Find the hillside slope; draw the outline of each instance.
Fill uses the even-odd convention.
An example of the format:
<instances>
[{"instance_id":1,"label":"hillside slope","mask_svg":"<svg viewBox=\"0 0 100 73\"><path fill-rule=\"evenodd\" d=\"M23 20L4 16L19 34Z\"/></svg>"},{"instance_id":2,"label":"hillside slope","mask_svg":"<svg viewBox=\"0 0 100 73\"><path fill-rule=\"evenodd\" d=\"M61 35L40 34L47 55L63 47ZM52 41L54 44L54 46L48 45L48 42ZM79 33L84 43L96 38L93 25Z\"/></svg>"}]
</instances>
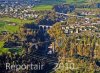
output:
<instances>
[{"instance_id":1,"label":"hillside slope","mask_svg":"<svg viewBox=\"0 0 100 73\"><path fill-rule=\"evenodd\" d=\"M66 0L67 3L90 3L91 1L95 3L99 3L100 1L100 0Z\"/></svg>"}]
</instances>

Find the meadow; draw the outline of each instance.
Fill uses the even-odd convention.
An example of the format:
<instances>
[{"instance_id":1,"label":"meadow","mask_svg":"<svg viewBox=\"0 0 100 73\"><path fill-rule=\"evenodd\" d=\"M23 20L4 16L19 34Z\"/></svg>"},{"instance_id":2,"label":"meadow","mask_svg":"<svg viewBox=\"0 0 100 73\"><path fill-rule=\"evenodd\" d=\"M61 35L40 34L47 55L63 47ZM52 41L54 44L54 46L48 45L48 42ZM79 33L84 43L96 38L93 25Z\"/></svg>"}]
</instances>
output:
<instances>
[{"instance_id":1,"label":"meadow","mask_svg":"<svg viewBox=\"0 0 100 73\"><path fill-rule=\"evenodd\" d=\"M16 18L4 17L2 18L0 18L0 32L3 31L7 31L12 33L18 31L19 27L20 26L27 23L32 23L34 21L32 20L25 20ZM9 25L7 24L12 24L13 23L17 24L15 26L13 25Z\"/></svg>"},{"instance_id":2,"label":"meadow","mask_svg":"<svg viewBox=\"0 0 100 73\"><path fill-rule=\"evenodd\" d=\"M33 7L33 10L40 11L48 10L52 10L53 6L51 5L40 5Z\"/></svg>"}]
</instances>

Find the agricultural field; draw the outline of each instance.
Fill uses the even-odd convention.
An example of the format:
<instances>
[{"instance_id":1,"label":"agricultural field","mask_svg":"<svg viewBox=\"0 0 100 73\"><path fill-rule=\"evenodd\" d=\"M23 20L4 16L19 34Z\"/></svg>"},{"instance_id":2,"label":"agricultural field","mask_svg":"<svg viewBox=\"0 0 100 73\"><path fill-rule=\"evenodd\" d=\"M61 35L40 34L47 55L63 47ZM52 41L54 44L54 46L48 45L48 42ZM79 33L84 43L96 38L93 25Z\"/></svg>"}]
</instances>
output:
<instances>
[{"instance_id":1,"label":"agricultural field","mask_svg":"<svg viewBox=\"0 0 100 73\"><path fill-rule=\"evenodd\" d=\"M18 24L22 24L34 22L31 20L25 20L17 18L4 17L2 18L0 18L0 21L9 22Z\"/></svg>"},{"instance_id":2,"label":"agricultural field","mask_svg":"<svg viewBox=\"0 0 100 73\"><path fill-rule=\"evenodd\" d=\"M7 31L12 33L17 31L18 30L20 25L22 25L26 23L32 23L34 21L30 20L23 20L16 18L2 17L4 18L0 18L0 32L3 31ZM15 26L13 25L8 25L13 23L17 24Z\"/></svg>"},{"instance_id":3,"label":"agricultural field","mask_svg":"<svg viewBox=\"0 0 100 73\"><path fill-rule=\"evenodd\" d=\"M48 10L52 10L53 6L51 5L40 5L32 8L34 9L32 10L41 11Z\"/></svg>"}]
</instances>

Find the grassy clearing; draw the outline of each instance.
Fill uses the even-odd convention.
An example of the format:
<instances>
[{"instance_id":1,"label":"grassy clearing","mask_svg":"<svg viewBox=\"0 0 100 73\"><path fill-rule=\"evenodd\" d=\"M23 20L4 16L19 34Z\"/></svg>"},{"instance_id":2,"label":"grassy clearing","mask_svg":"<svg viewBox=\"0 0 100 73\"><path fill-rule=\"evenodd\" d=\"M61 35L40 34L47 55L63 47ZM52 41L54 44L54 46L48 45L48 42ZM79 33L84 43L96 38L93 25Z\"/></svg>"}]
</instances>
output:
<instances>
[{"instance_id":1,"label":"grassy clearing","mask_svg":"<svg viewBox=\"0 0 100 73\"><path fill-rule=\"evenodd\" d=\"M0 22L0 32L3 31L7 31L12 33L17 31L19 28L19 26L18 25L14 26L9 25L6 23L4 23Z\"/></svg>"},{"instance_id":2,"label":"grassy clearing","mask_svg":"<svg viewBox=\"0 0 100 73\"><path fill-rule=\"evenodd\" d=\"M40 11L48 10L52 10L53 6L51 5L41 5L33 7L33 10Z\"/></svg>"},{"instance_id":3,"label":"grassy clearing","mask_svg":"<svg viewBox=\"0 0 100 73\"><path fill-rule=\"evenodd\" d=\"M6 25L5 28L7 31L12 33L18 31L19 27L20 26L14 26Z\"/></svg>"},{"instance_id":4,"label":"grassy clearing","mask_svg":"<svg viewBox=\"0 0 100 73\"><path fill-rule=\"evenodd\" d=\"M84 0L66 0L66 3L70 4L73 3L82 3L87 1Z\"/></svg>"},{"instance_id":5,"label":"grassy clearing","mask_svg":"<svg viewBox=\"0 0 100 73\"><path fill-rule=\"evenodd\" d=\"M4 45L4 42L1 42L0 40L0 47L1 49Z\"/></svg>"},{"instance_id":6,"label":"grassy clearing","mask_svg":"<svg viewBox=\"0 0 100 73\"><path fill-rule=\"evenodd\" d=\"M4 53L9 53L9 52L8 48L1 48L0 51L0 55L2 55Z\"/></svg>"},{"instance_id":7,"label":"grassy clearing","mask_svg":"<svg viewBox=\"0 0 100 73\"><path fill-rule=\"evenodd\" d=\"M19 27L19 25L22 25L26 23L32 23L34 21L32 20L23 20L16 18L2 17L4 18L0 18L0 32L3 31L7 31L12 33L18 31ZM16 26L10 25L7 24L11 24L9 23L16 23L17 25Z\"/></svg>"},{"instance_id":8,"label":"grassy clearing","mask_svg":"<svg viewBox=\"0 0 100 73\"><path fill-rule=\"evenodd\" d=\"M5 24L6 23L1 21L0 23L0 27L3 27Z\"/></svg>"},{"instance_id":9,"label":"grassy clearing","mask_svg":"<svg viewBox=\"0 0 100 73\"><path fill-rule=\"evenodd\" d=\"M15 18L3 17L4 18L0 18L0 21L9 22L18 24L22 24L29 23L33 22L33 20L25 20L17 18Z\"/></svg>"},{"instance_id":10,"label":"grassy clearing","mask_svg":"<svg viewBox=\"0 0 100 73\"><path fill-rule=\"evenodd\" d=\"M0 41L0 55L3 53L7 53L8 51L8 49L7 48L3 48L4 44L5 43Z\"/></svg>"}]
</instances>

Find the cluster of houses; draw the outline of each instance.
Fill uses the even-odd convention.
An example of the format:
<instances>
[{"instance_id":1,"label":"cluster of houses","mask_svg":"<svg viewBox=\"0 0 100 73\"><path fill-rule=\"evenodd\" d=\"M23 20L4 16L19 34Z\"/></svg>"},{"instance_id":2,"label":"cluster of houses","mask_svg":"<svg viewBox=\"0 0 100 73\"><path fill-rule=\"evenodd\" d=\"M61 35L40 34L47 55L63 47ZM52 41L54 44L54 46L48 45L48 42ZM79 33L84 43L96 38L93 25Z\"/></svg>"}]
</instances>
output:
<instances>
[{"instance_id":1,"label":"cluster of houses","mask_svg":"<svg viewBox=\"0 0 100 73\"><path fill-rule=\"evenodd\" d=\"M63 30L65 34L66 34L79 33L85 31L93 31L94 28L95 30L95 26L84 26L86 25L79 26L75 26L71 25L73 26L62 26L62 30Z\"/></svg>"},{"instance_id":2,"label":"cluster of houses","mask_svg":"<svg viewBox=\"0 0 100 73\"><path fill-rule=\"evenodd\" d=\"M89 31L96 32L96 31L100 30L100 28L96 27L96 25L100 25L100 21L98 20L95 22L91 22L91 19L87 18L82 18L82 20L74 24L64 25L61 26L61 27L64 32L64 33L68 34L75 33L79 33L85 31Z\"/></svg>"},{"instance_id":3,"label":"cluster of houses","mask_svg":"<svg viewBox=\"0 0 100 73\"><path fill-rule=\"evenodd\" d=\"M1 6L0 11L0 16L8 16L22 19L27 19L31 17L36 18L38 17L37 11L36 13L33 9L32 11L32 6L28 5L18 4L11 4L13 5L5 4L0 4L0 8Z\"/></svg>"},{"instance_id":4,"label":"cluster of houses","mask_svg":"<svg viewBox=\"0 0 100 73\"><path fill-rule=\"evenodd\" d=\"M29 8L25 8L17 7L19 8L15 7L5 7L4 9L0 9L0 15L3 16L10 16L11 17L23 19L36 18L40 15L38 14L36 14L38 13L33 10Z\"/></svg>"},{"instance_id":5,"label":"cluster of houses","mask_svg":"<svg viewBox=\"0 0 100 73\"><path fill-rule=\"evenodd\" d=\"M87 11L85 11L80 14L84 15L96 15L94 13Z\"/></svg>"},{"instance_id":6,"label":"cluster of houses","mask_svg":"<svg viewBox=\"0 0 100 73\"><path fill-rule=\"evenodd\" d=\"M79 33L79 29L77 28L76 30L74 26L62 26L62 31L63 29L64 33L68 34L72 33L76 32L74 33Z\"/></svg>"},{"instance_id":7,"label":"cluster of houses","mask_svg":"<svg viewBox=\"0 0 100 73\"><path fill-rule=\"evenodd\" d=\"M76 13L80 14L80 15L95 15L95 12L94 11L92 11L92 9L89 10L85 10L83 9L83 10L76 10ZM91 11L90 10L91 10Z\"/></svg>"}]
</instances>

